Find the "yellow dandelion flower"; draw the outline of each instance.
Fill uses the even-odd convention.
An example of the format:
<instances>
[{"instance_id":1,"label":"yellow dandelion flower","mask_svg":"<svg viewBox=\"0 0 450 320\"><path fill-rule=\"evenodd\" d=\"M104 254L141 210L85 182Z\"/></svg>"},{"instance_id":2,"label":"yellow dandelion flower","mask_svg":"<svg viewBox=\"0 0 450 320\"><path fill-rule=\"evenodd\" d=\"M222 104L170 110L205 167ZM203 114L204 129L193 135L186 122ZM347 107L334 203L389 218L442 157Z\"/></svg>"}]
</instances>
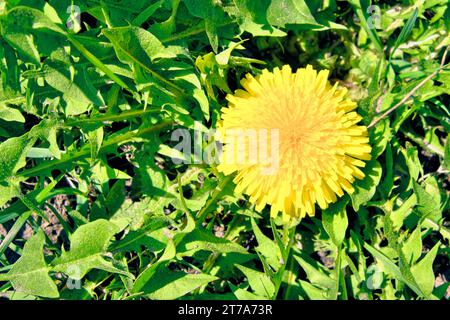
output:
<instances>
[{"instance_id":1,"label":"yellow dandelion flower","mask_svg":"<svg viewBox=\"0 0 450 320\"><path fill-rule=\"evenodd\" d=\"M352 185L357 179L361 179L365 176L361 169L370 158L371 149L366 126L358 125L362 117L355 112L356 103L346 98L347 89L331 86L328 80L329 70L316 71L309 65L294 72L286 65L282 69L276 68L271 72L263 70L261 75L254 77L248 74L241 82L244 90L237 90L234 95L228 95L229 107L221 109L222 113L218 126L218 131L224 143L218 170L226 175L237 173L234 179L237 191L249 195L249 200L256 205L256 210L260 212L267 205L271 206L271 216L275 217L281 212L285 221L295 218L300 219L307 215L314 216L316 203L323 210L346 192L350 194L355 190Z\"/></svg>"}]
</instances>

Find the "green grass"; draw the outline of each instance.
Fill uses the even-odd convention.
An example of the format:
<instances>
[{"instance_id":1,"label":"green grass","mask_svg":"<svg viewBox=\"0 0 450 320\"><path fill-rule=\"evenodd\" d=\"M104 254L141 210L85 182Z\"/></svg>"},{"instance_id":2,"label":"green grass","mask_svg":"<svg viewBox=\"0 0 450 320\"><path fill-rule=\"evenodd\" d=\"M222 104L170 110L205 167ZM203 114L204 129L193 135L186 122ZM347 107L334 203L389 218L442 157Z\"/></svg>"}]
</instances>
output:
<instances>
[{"instance_id":1,"label":"green grass","mask_svg":"<svg viewBox=\"0 0 450 320\"><path fill-rule=\"evenodd\" d=\"M450 86L449 53L450 6L447 0L423 1L390 1L196 0L77 1L61 0L14 0L0 6L0 297L11 299L261 299L448 299L450 273L449 224L450 117L449 106ZM347 88L369 130L373 157L364 170L367 177L356 183L356 192L339 200L336 204L295 226L285 226L280 219L269 220L269 208L259 215L246 196L235 193L232 178L218 173L214 165L173 163L178 154L170 137L176 128L214 130L227 94L241 87L239 81L247 73L255 74L287 64L294 69L311 64L316 69L330 69L330 80ZM70 15L71 4L78 6L82 16Z\"/></svg>"}]
</instances>

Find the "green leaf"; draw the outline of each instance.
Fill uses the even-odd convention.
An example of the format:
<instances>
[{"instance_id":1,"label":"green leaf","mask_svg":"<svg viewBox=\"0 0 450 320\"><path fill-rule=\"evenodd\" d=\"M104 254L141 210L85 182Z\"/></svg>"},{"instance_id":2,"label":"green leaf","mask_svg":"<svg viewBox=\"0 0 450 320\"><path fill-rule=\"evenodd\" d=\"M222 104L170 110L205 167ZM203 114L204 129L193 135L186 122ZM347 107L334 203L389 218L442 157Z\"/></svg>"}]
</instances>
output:
<instances>
[{"instance_id":1,"label":"green leaf","mask_svg":"<svg viewBox=\"0 0 450 320\"><path fill-rule=\"evenodd\" d=\"M28 134L18 137L11 138L5 141L0 144L0 182L8 179L14 174L21 168L25 165L25 157L28 152L36 139L29 139Z\"/></svg>"},{"instance_id":2,"label":"green leaf","mask_svg":"<svg viewBox=\"0 0 450 320\"><path fill-rule=\"evenodd\" d=\"M411 272L404 272L410 270L403 270L393 261L383 253L367 243L365 243L364 246L372 255L373 257L383 265L384 269L383 271L390 274L395 278L403 282L409 286L414 292L420 296L424 295L420 288L415 282L414 278L410 280L409 273ZM406 264L401 267L407 268Z\"/></svg>"},{"instance_id":3,"label":"green leaf","mask_svg":"<svg viewBox=\"0 0 450 320\"><path fill-rule=\"evenodd\" d=\"M97 158L97 157L102 145L104 136L104 129L101 127L94 130L88 132L87 136L88 136L91 153L90 156L92 165L94 163Z\"/></svg>"},{"instance_id":4,"label":"green leaf","mask_svg":"<svg viewBox=\"0 0 450 320\"><path fill-rule=\"evenodd\" d=\"M326 271L325 268L315 261L306 256L302 254L298 255L293 255L295 259L305 272L310 283L316 285L314 286L319 286L323 289L330 290L335 287L336 281L329 276Z\"/></svg>"},{"instance_id":5,"label":"green leaf","mask_svg":"<svg viewBox=\"0 0 450 320\"><path fill-rule=\"evenodd\" d=\"M50 150L57 158L59 155L59 150L56 141L56 132L59 127L59 122L52 120L44 120L35 126L27 133L19 137L14 137L5 141L0 144L0 183L11 178L16 172L26 164L25 160L26 156L38 138L49 141L50 145Z\"/></svg>"},{"instance_id":6,"label":"green leaf","mask_svg":"<svg viewBox=\"0 0 450 320\"><path fill-rule=\"evenodd\" d=\"M11 32L22 32L27 33L30 31L37 30L50 31L62 34L65 34L65 31L59 26L55 23L41 11L30 7L22 6L18 6L13 8L7 13L6 18L2 21L3 23L2 25L4 34L7 34Z\"/></svg>"},{"instance_id":7,"label":"green leaf","mask_svg":"<svg viewBox=\"0 0 450 320\"><path fill-rule=\"evenodd\" d=\"M442 212L440 208L439 193L439 189L436 184L433 184L427 179L422 186L415 181L413 181L413 188L417 201L417 203L414 209L419 215L423 219L428 218L437 223L442 218ZM436 180L433 181L436 183Z\"/></svg>"},{"instance_id":8,"label":"green leaf","mask_svg":"<svg viewBox=\"0 0 450 320\"><path fill-rule=\"evenodd\" d=\"M419 262L411 267L411 272L413 275L417 284L418 284L422 291L426 296L426 297L430 296L433 290L435 277L432 266L436 256L440 243L437 243Z\"/></svg>"},{"instance_id":9,"label":"green leaf","mask_svg":"<svg viewBox=\"0 0 450 320\"><path fill-rule=\"evenodd\" d=\"M406 148L407 149L400 149L403 154L410 174L410 178L413 180L417 180L420 174L424 175L423 174L423 169L420 162L417 148L413 146L408 142L407 141Z\"/></svg>"},{"instance_id":10,"label":"green leaf","mask_svg":"<svg viewBox=\"0 0 450 320\"><path fill-rule=\"evenodd\" d=\"M254 232L258 245L255 249L259 252L266 258L268 263L277 271L280 266L280 260L282 256L279 248L275 242L263 234L253 218L251 220L253 232Z\"/></svg>"},{"instance_id":11,"label":"green leaf","mask_svg":"<svg viewBox=\"0 0 450 320\"><path fill-rule=\"evenodd\" d=\"M308 6L304 0L272 0L269 7L267 11L267 20L271 25L285 27L286 24L307 24L318 25L310 10Z\"/></svg>"},{"instance_id":12,"label":"green leaf","mask_svg":"<svg viewBox=\"0 0 450 320\"><path fill-rule=\"evenodd\" d=\"M229 283L230 288L235 296L238 300L262 300L267 299L263 296L259 296L255 294L238 287L234 286L233 284Z\"/></svg>"},{"instance_id":13,"label":"green leaf","mask_svg":"<svg viewBox=\"0 0 450 320\"><path fill-rule=\"evenodd\" d=\"M444 157L443 166L448 170L450 170L450 140L449 136L447 136L445 146Z\"/></svg>"},{"instance_id":14,"label":"green leaf","mask_svg":"<svg viewBox=\"0 0 450 320\"><path fill-rule=\"evenodd\" d=\"M68 116L81 114L87 111L90 104L93 104L97 106L101 106L105 104L97 94L97 91L91 81L83 70L76 70L75 75L71 75L67 65L57 62L47 62L44 67L45 75L45 81L53 88L63 93L63 97L67 104L65 110L65 114Z\"/></svg>"},{"instance_id":15,"label":"green leaf","mask_svg":"<svg viewBox=\"0 0 450 320\"><path fill-rule=\"evenodd\" d=\"M374 44L378 52L383 53L383 47L382 43L373 23L373 17L368 17L368 8L371 2L370 0L349 0L349 3L353 6L358 17L360 21L362 27L371 40Z\"/></svg>"},{"instance_id":16,"label":"green leaf","mask_svg":"<svg viewBox=\"0 0 450 320\"><path fill-rule=\"evenodd\" d=\"M422 252L422 241L421 236L420 227L417 227L409 237L404 243L401 249L402 249L406 259L410 265L414 264L420 257L420 256Z\"/></svg>"},{"instance_id":17,"label":"green leaf","mask_svg":"<svg viewBox=\"0 0 450 320\"><path fill-rule=\"evenodd\" d=\"M406 23L399 35L394 45L390 54L390 56L393 56L395 52L401 44L405 42L410 34L413 28L415 23L418 16L418 8L416 7L413 13Z\"/></svg>"},{"instance_id":18,"label":"green leaf","mask_svg":"<svg viewBox=\"0 0 450 320\"><path fill-rule=\"evenodd\" d=\"M187 159L186 157L181 151L163 144L162 143L159 147L158 153L167 157L169 157L173 161L186 162L187 162L191 159Z\"/></svg>"},{"instance_id":19,"label":"green leaf","mask_svg":"<svg viewBox=\"0 0 450 320\"><path fill-rule=\"evenodd\" d=\"M113 45L118 58L124 63L126 63L135 68L138 66L148 72L161 83L176 91L178 93L183 92L183 90L162 76L154 70L151 67L154 61L161 58L174 58L177 56L178 52L169 47L166 48L154 35L144 29L133 26L129 26L127 27L120 27L108 29L103 29L102 33L110 40Z\"/></svg>"},{"instance_id":20,"label":"green leaf","mask_svg":"<svg viewBox=\"0 0 450 320\"><path fill-rule=\"evenodd\" d=\"M349 199L346 197L323 211L322 216L322 220L323 226L325 230L330 237L338 249L340 247L345 237L345 233L347 229L348 225L348 221L346 209L346 204L348 203Z\"/></svg>"},{"instance_id":21,"label":"green leaf","mask_svg":"<svg viewBox=\"0 0 450 320\"><path fill-rule=\"evenodd\" d=\"M34 40L33 34L38 30L43 31L50 31L62 34L66 33L61 28L54 23L42 12L33 8L23 6L19 6L10 10L5 17L1 20L2 37L23 56L26 60L38 65L40 64L40 56Z\"/></svg>"},{"instance_id":22,"label":"green leaf","mask_svg":"<svg viewBox=\"0 0 450 320\"><path fill-rule=\"evenodd\" d=\"M299 285L300 287L304 292L310 300L328 300L327 297L327 290L326 290L319 288L308 282L303 280L299 280Z\"/></svg>"},{"instance_id":23,"label":"green leaf","mask_svg":"<svg viewBox=\"0 0 450 320\"><path fill-rule=\"evenodd\" d=\"M130 64L137 63L143 64L147 66L151 65L153 61L159 58L172 58L176 57L173 51L163 45L160 40L151 33L144 29L133 26L129 26L125 27L119 27L108 29L103 29L102 32L111 42L113 44L119 58L122 62Z\"/></svg>"},{"instance_id":24,"label":"green leaf","mask_svg":"<svg viewBox=\"0 0 450 320\"><path fill-rule=\"evenodd\" d=\"M186 6L191 14L196 17L204 19L205 30L209 40L214 52L218 52L219 41L218 38L218 27L225 22L225 15L221 7L213 0L184 0L183 2Z\"/></svg>"},{"instance_id":25,"label":"green leaf","mask_svg":"<svg viewBox=\"0 0 450 320\"><path fill-rule=\"evenodd\" d=\"M365 204L372 199L376 191L376 189L380 181L381 177L382 170L381 166L379 162L375 160L370 160L366 165L364 169L365 177L361 180L357 181L354 185L355 191L350 195L352 202L353 208L357 211L359 210L360 206Z\"/></svg>"},{"instance_id":26,"label":"green leaf","mask_svg":"<svg viewBox=\"0 0 450 320\"><path fill-rule=\"evenodd\" d=\"M145 286L151 281L157 272L160 268L160 266L164 266L166 263L174 258L176 253L176 248L173 240L169 239L166 247L163 253L159 259L154 263L150 265L143 271L139 275L133 285L132 292L134 293L141 292L145 290ZM153 281L154 283L157 281Z\"/></svg>"},{"instance_id":27,"label":"green leaf","mask_svg":"<svg viewBox=\"0 0 450 320\"><path fill-rule=\"evenodd\" d=\"M69 251L63 251L61 256L52 261L53 270L63 272L71 278L75 280L80 280L92 269L99 269L114 273L126 275L131 275L117 268L109 261L104 258L107 253L108 246L111 239L118 231L118 227L107 220L100 219L81 226L71 235L70 240L71 245Z\"/></svg>"},{"instance_id":28,"label":"green leaf","mask_svg":"<svg viewBox=\"0 0 450 320\"><path fill-rule=\"evenodd\" d=\"M281 37L286 35L286 33L276 28L271 27L267 19L267 10L271 2L266 0L261 0L257 2L250 0L234 0L234 3L236 6L235 10L228 10L230 14L237 16L239 19L239 26L242 32L246 31L250 33L254 36L272 36Z\"/></svg>"},{"instance_id":29,"label":"green leaf","mask_svg":"<svg viewBox=\"0 0 450 320\"><path fill-rule=\"evenodd\" d=\"M158 1L154 3L149 5L146 9L139 13L137 17L133 19L132 24L138 26L142 25L145 21L153 15L161 6L164 1L165 0L158 0Z\"/></svg>"},{"instance_id":30,"label":"green leaf","mask_svg":"<svg viewBox=\"0 0 450 320\"><path fill-rule=\"evenodd\" d=\"M178 244L177 249L177 256L193 256L197 252L203 250L210 251L216 253L228 253L235 252L243 254L247 254L247 251L243 247L238 244L223 238L219 238L214 236L208 232L201 229L196 229L183 237L182 241Z\"/></svg>"},{"instance_id":31,"label":"green leaf","mask_svg":"<svg viewBox=\"0 0 450 320\"><path fill-rule=\"evenodd\" d=\"M43 249L45 241L45 236L43 232L39 231L26 242L23 250L22 255L7 274L0 274L0 281L9 280L16 291L23 293L50 298L57 298L59 295L57 287L49 275L49 268L46 263L44 257Z\"/></svg>"},{"instance_id":32,"label":"green leaf","mask_svg":"<svg viewBox=\"0 0 450 320\"><path fill-rule=\"evenodd\" d=\"M275 286L269 277L264 273L245 267L241 265L235 266L246 276L249 284L253 290L256 295L268 298L270 298L274 295L275 291Z\"/></svg>"},{"instance_id":33,"label":"green leaf","mask_svg":"<svg viewBox=\"0 0 450 320\"><path fill-rule=\"evenodd\" d=\"M11 181L11 180L4 184L0 184L0 207L4 206L8 201L15 197L17 197L21 194L20 189L20 185L18 181Z\"/></svg>"},{"instance_id":34,"label":"green leaf","mask_svg":"<svg viewBox=\"0 0 450 320\"><path fill-rule=\"evenodd\" d=\"M160 266L153 277L154 281L150 281L144 286L142 290L150 299L161 300L171 300L179 298L210 282L218 279L217 277L206 274L190 274L182 272L175 272L170 270L163 266Z\"/></svg>"},{"instance_id":35,"label":"green leaf","mask_svg":"<svg viewBox=\"0 0 450 320\"><path fill-rule=\"evenodd\" d=\"M20 111L16 109L8 107L4 105L0 104L0 119L1 119L5 121L14 121L24 123L25 119Z\"/></svg>"},{"instance_id":36,"label":"green leaf","mask_svg":"<svg viewBox=\"0 0 450 320\"><path fill-rule=\"evenodd\" d=\"M373 159L377 159L384 151L387 145L392 138L393 134L392 130L390 126L390 122L389 119L384 119L379 122L376 126L369 131L372 150L371 154Z\"/></svg>"}]
</instances>

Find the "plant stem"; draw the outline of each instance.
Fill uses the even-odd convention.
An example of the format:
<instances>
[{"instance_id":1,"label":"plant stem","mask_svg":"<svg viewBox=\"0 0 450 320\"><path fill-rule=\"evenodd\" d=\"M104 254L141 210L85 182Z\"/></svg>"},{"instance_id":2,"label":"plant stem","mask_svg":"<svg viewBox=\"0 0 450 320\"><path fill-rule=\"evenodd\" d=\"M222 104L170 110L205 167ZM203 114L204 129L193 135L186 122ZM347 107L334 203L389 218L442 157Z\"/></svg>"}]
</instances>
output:
<instances>
[{"instance_id":1,"label":"plant stem","mask_svg":"<svg viewBox=\"0 0 450 320\"><path fill-rule=\"evenodd\" d=\"M124 89L128 90L128 91L132 92L132 91L124 81L115 74L99 59L93 54L84 47L79 41L74 38L71 34L67 33L66 36L67 38L74 46L76 48L95 66L97 67L105 73L110 79L114 81Z\"/></svg>"},{"instance_id":2,"label":"plant stem","mask_svg":"<svg viewBox=\"0 0 450 320\"><path fill-rule=\"evenodd\" d=\"M161 111L156 109L147 109L145 110L134 110L123 112L119 114L114 114L112 115L108 114L97 116L90 118L72 120L72 119L66 122L65 125L70 127L99 122L106 122L121 121L130 118L138 117L150 113L155 113Z\"/></svg>"},{"instance_id":3,"label":"plant stem","mask_svg":"<svg viewBox=\"0 0 450 320\"><path fill-rule=\"evenodd\" d=\"M231 180L232 176L227 176L220 182L216 189L213 193L211 197L207 202L204 207L200 210L196 216L197 220L196 224L200 227L209 212L209 210L213 203L215 203L217 199L220 195L225 187Z\"/></svg>"},{"instance_id":4,"label":"plant stem","mask_svg":"<svg viewBox=\"0 0 450 320\"><path fill-rule=\"evenodd\" d=\"M66 163L72 162L84 158L89 157L91 153L89 146L85 147L73 153L64 156L60 159L49 161L35 167L22 171L19 175L23 177L31 177L36 175L43 171L55 168ZM99 152L103 151L109 147L116 145L121 145L128 142L133 140L138 137L142 136L149 133L161 131L169 127L175 123L171 122L162 122L162 123L146 128L135 131L130 131L126 133L112 137L104 141L104 142L100 148Z\"/></svg>"},{"instance_id":5,"label":"plant stem","mask_svg":"<svg viewBox=\"0 0 450 320\"><path fill-rule=\"evenodd\" d=\"M290 224L286 223L283 227L283 240L285 248L280 248L283 255L283 263L280 268L277 272L275 279L275 291L272 300L276 300L277 296L282 284L286 267L289 261L292 244L294 243L295 231L295 226L291 226Z\"/></svg>"}]
</instances>

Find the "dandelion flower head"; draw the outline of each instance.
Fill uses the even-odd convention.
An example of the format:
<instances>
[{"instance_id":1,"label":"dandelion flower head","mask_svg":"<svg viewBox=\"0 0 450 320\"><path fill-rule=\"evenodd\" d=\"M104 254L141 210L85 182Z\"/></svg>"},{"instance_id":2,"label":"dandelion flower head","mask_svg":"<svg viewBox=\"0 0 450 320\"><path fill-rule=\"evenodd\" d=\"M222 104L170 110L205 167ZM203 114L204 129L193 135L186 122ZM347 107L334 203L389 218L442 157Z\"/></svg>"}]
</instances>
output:
<instances>
[{"instance_id":1,"label":"dandelion flower head","mask_svg":"<svg viewBox=\"0 0 450 320\"><path fill-rule=\"evenodd\" d=\"M318 72L309 65L294 72L286 65L281 68L275 68L272 72L265 70L258 76L247 75L241 82L243 88L227 96L228 106L222 109L218 128L225 136L229 130L256 130L256 132L268 132L275 129L278 134L265 139L268 155L275 148L269 141L277 139L277 169L270 173L264 172L268 165L262 158L257 161L224 161L223 159L235 159L241 155L248 155L252 144L250 139L262 141L262 137L258 134L241 139L225 140L218 170L227 175L236 173L234 180L237 192L247 194L251 203L255 204L256 210L260 212L269 204L271 216L275 217L281 212L284 221L315 215L315 206L325 209L345 193L352 194L355 180L364 178L363 168L371 153L367 128L359 123L362 118L355 111L357 104L346 97L347 89L330 84L328 80L329 70L323 70Z\"/></svg>"}]
</instances>

